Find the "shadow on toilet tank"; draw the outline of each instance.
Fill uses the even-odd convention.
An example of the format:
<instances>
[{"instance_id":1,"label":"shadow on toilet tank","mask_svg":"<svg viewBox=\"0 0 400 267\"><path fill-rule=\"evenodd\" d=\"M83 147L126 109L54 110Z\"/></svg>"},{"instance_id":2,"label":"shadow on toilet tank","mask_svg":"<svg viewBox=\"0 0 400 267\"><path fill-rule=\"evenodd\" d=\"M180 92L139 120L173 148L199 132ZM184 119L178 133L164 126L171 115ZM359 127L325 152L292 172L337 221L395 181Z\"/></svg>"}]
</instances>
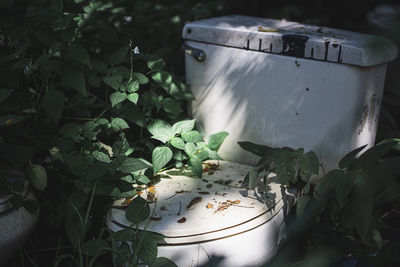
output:
<instances>
[{"instance_id":1,"label":"shadow on toilet tank","mask_svg":"<svg viewBox=\"0 0 400 267\"><path fill-rule=\"evenodd\" d=\"M240 149L237 141L249 141L275 147L289 146L295 148L303 147L307 150L314 150L322 160L326 169L337 168L337 161L349 151L366 144L370 147L374 143L386 70L386 63L397 56L397 48L393 43L382 37L285 21L241 16L228 16L188 23L183 30L184 44L204 52L206 60L200 61L189 54L186 55L186 79L196 99L192 104L191 111L207 135L220 131L226 131L230 133L219 151L224 160L253 164L257 163L257 158Z\"/></svg>"}]
</instances>

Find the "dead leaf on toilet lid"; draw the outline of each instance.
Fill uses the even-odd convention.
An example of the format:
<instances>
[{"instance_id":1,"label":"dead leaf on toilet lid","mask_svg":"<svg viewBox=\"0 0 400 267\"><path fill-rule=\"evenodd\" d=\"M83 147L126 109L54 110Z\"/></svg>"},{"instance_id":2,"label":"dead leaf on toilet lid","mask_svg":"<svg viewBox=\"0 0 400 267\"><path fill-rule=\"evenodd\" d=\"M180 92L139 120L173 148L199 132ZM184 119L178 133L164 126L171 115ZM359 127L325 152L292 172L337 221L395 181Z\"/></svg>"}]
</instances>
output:
<instances>
[{"instance_id":1,"label":"dead leaf on toilet lid","mask_svg":"<svg viewBox=\"0 0 400 267\"><path fill-rule=\"evenodd\" d=\"M184 217L183 217L176 222L181 223L182 223L186 222L186 218Z\"/></svg>"},{"instance_id":2,"label":"dead leaf on toilet lid","mask_svg":"<svg viewBox=\"0 0 400 267\"><path fill-rule=\"evenodd\" d=\"M191 208L196 204L202 201L202 197L196 197L193 199L192 200L187 207L187 209L190 209Z\"/></svg>"}]
</instances>

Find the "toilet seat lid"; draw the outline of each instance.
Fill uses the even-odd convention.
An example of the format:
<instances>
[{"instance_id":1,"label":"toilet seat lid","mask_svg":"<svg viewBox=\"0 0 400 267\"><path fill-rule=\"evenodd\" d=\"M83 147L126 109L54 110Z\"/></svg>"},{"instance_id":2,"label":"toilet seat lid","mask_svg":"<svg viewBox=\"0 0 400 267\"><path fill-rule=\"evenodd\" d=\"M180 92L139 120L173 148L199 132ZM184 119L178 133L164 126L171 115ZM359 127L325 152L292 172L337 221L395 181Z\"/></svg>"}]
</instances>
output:
<instances>
[{"instance_id":1,"label":"toilet seat lid","mask_svg":"<svg viewBox=\"0 0 400 267\"><path fill-rule=\"evenodd\" d=\"M279 184L272 182L268 183L269 190L265 201L259 196L265 192L265 186L261 182L255 190L248 190L240 184L252 166L224 161L218 161L212 160L203 164L204 175L201 179L183 175L177 170L166 171L166 174L172 177L168 179L162 178L158 184L142 193L141 197L148 199L155 196L154 202L150 204L152 214L149 220L141 224L139 228L165 235L167 243L197 242L220 238L246 231L265 223L281 210L283 206L282 193L283 187ZM125 210L118 208L112 208L109 213L108 221L116 224L120 227L128 227L132 224L125 218ZM114 203L114 207L122 205L125 200L119 200Z\"/></svg>"}]
</instances>

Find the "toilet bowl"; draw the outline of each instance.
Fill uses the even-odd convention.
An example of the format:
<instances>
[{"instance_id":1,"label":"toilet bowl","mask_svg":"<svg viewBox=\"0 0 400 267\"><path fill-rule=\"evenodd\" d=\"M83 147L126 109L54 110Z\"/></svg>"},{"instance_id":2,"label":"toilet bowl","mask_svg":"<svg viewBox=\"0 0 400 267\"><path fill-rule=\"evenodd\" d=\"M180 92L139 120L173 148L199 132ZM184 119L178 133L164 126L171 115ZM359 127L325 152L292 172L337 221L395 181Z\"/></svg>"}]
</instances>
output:
<instances>
[{"instance_id":1,"label":"toilet bowl","mask_svg":"<svg viewBox=\"0 0 400 267\"><path fill-rule=\"evenodd\" d=\"M206 172L201 179L181 174L176 170L170 170L165 173L171 178L161 178L160 182L150 189L152 193L151 216L147 222L140 224L139 228L165 235L164 243L159 244L157 256L171 259L179 266L261 266L274 256L279 243L285 236L285 217L295 201L296 193L294 189L288 190L279 184L273 182L273 177L268 178L265 184L260 180L255 190L247 190L240 185L243 179L252 166L231 162L214 160L205 162L206 166L214 166L212 171ZM132 227L132 223L125 218L124 199L115 202L108 215L107 226L114 232ZM149 201L149 189L140 195Z\"/></svg>"},{"instance_id":2,"label":"toilet bowl","mask_svg":"<svg viewBox=\"0 0 400 267\"><path fill-rule=\"evenodd\" d=\"M259 266L271 259L276 252L279 242L285 237L285 216L295 202L296 192L275 183L273 178L260 178L254 191L243 188L240 183L250 169L258 160L257 156L244 151L237 145L237 141L248 141L274 147L289 147L315 151L321 160L325 170L336 168L340 158L350 151L363 145L372 146L375 138L387 62L397 57L397 48L393 43L381 37L285 21L241 16L229 16L192 22L185 25L183 32L186 69L186 80L195 98L191 106L191 112L206 137L224 130L230 133L218 152L225 161L210 162L218 167L216 171L205 173L203 179L196 179L183 175L171 175L170 179L163 179L155 186L157 202L152 204L152 218L138 228L163 234L166 238L164 243L159 244L158 256L170 258L179 266L234 266ZM125 229L131 225L126 219L124 209L112 208L108 215L107 225L113 231ZM115 206L122 205L122 201L116 201ZM196 199L196 204L190 205Z\"/></svg>"}]
</instances>

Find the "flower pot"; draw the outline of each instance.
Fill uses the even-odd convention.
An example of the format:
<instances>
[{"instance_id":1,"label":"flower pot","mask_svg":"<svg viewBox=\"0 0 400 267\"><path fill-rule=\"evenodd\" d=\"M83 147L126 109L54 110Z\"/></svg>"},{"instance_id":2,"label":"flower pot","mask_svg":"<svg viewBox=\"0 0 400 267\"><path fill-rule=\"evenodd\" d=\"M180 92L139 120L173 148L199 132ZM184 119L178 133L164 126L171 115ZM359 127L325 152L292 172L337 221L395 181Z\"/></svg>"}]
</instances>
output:
<instances>
[{"instance_id":1,"label":"flower pot","mask_svg":"<svg viewBox=\"0 0 400 267\"><path fill-rule=\"evenodd\" d=\"M13 256L26 240L33 230L39 218L39 209L32 213L29 212L23 207L17 209L13 207L12 203L10 201L11 196L0 195L0 266L2 265ZM32 199L36 199L26 184L23 194L26 197Z\"/></svg>"}]
</instances>

